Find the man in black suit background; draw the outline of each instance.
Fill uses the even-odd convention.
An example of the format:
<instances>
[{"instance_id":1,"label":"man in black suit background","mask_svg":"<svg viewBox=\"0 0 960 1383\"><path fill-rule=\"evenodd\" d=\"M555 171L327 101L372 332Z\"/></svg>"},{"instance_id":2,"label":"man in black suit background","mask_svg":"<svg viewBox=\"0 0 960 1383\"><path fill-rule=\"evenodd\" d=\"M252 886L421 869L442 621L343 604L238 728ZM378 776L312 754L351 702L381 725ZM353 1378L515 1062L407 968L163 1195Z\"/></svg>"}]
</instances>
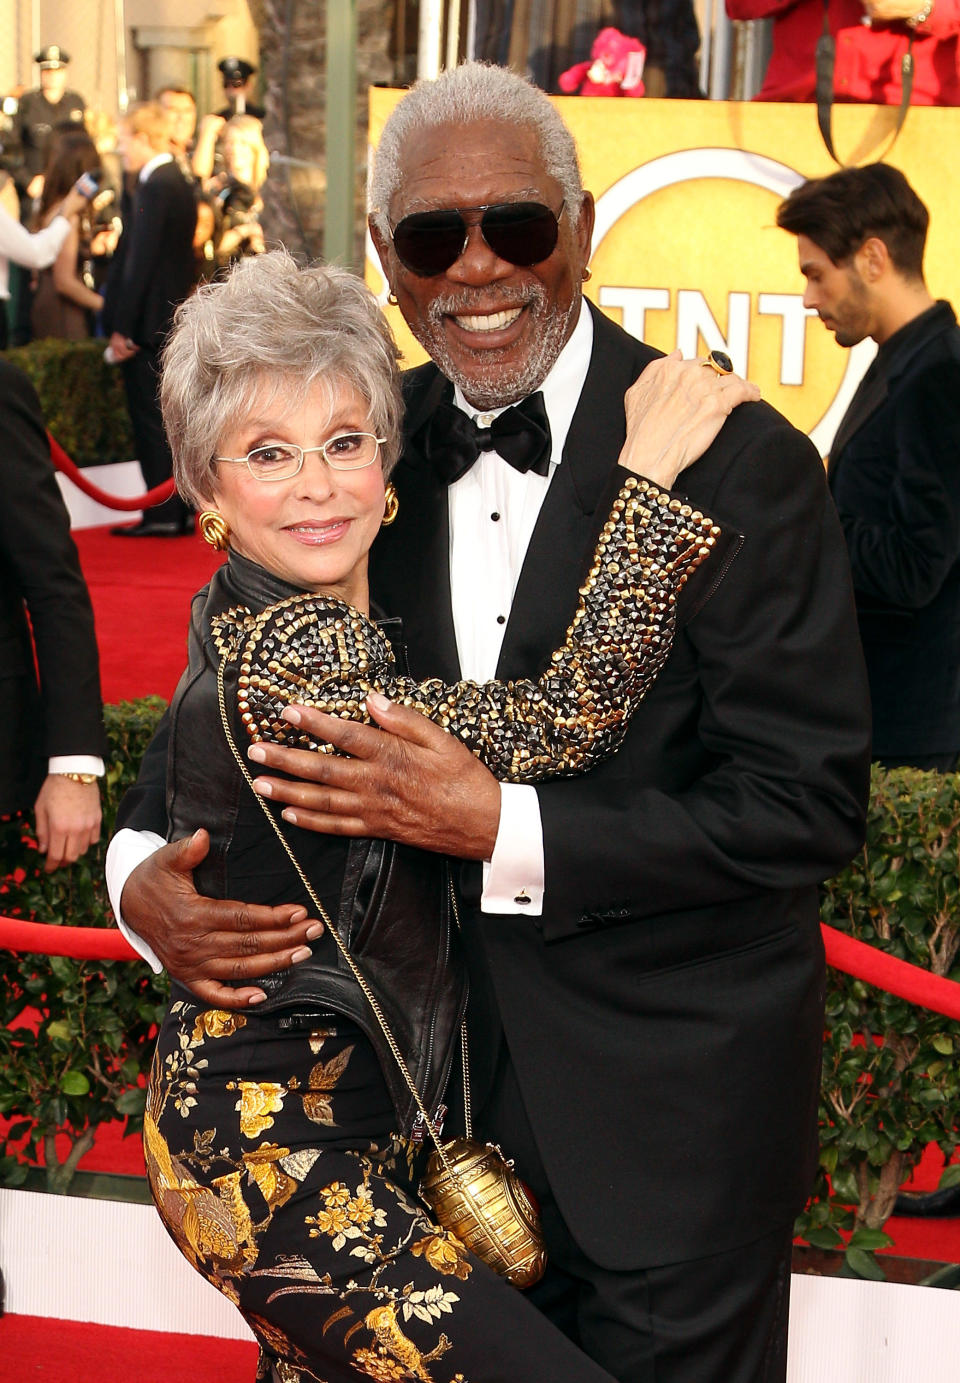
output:
<instances>
[{"instance_id":1,"label":"man in black suit background","mask_svg":"<svg viewBox=\"0 0 960 1383\"><path fill-rule=\"evenodd\" d=\"M196 196L173 155L169 117L158 103L147 103L129 112L121 123L118 144L125 172L135 178L132 195L125 198L124 226L105 291L104 324L110 335L110 349L123 370L125 388L139 461L148 490L172 476L172 458L164 432L157 393L159 357L177 305L190 293L195 277L193 238L196 225ZM150 510L138 524L112 529L115 535L129 537L167 537L192 532L193 518L183 501L176 495Z\"/></svg>"},{"instance_id":2,"label":"man in black suit background","mask_svg":"<svg viewBox=\"0 0 960 1383\"><path fill-rule=\"evenodd\" d=\"M104 772L105 739L102 721L98 655L91 604L70 531L70 521L55 478L39 400L25 373L0 358L0 435L4 440L0 477L0 774L0 817L34 808L38 843L45 854L47 871L73 862L100 838L99 778Z\"/></svg>"},{"instance_id":3,"label":"man in black suit background","mask_svg":"<svg viewBox=\"0 0 960 1383\"><path fill-rule=\"evenodd\" d=\"M745 404L683 480L690 501L740 538L693 609L687 606L666 668L635 718L622 751L588 776L531 787L499 786L457 742L402 707L378 708L382 731L303 714L353 759L254 747L262 772L285 763L303 782L270 779L271 796L298 825L335 833L393 837L463 858L464 938L472 962L470 1018L477 1132L501 1143L541 1202L551 1265L533 1298L616 1379L665 1383L770 1383L784 1376L791 1231L814 1167L824 975L815 884L847 860L861 839L868 760L866 697L844 547L817 456L806 440L767 406ZM623 392L656 354L581 302L593 222L593 198L581 188L573 140L546 98L511 73L468 64L405 96L382 134L372 192L371 231L403 315L435 361L408 375L404 455L395 473L400 516L374 547L371 572L376 601L401 616L414 674L536 676L564 635L606 509L612 470L624 439ZM287 913L196 898L188 874L205 847L198 837L162 848L112 885L126 922L205 1000L236 1007L256 993L226 987L287 960L307 924L286 928ZM490 417L521 400L544 418L551 438L545 474L516 472L455 419L465 412L489 439ZM164 830L161 754L125 810L127 827Z\"/></svg>"},{"instance_id":4,"label":"man in black suit background","mask_svg":"<svg viewBox=\"0 0 960 1383\"><path fill-rule=\"evenodd\" d=\"M933 300L923 277L923 257L929 217L926 208L900 171L880 163L841 171L798 187L778 210L778 224L797 236L800 268L806 280L804 301L847 348L871 336L880 348L837 430L828 465L828 478L844 530L852 568L860 633L866 658L873 708L873 756L890 768L905 765L944 772L956 770L960 753L960 330L949 302Z\"/></svg>"}]
</instances>

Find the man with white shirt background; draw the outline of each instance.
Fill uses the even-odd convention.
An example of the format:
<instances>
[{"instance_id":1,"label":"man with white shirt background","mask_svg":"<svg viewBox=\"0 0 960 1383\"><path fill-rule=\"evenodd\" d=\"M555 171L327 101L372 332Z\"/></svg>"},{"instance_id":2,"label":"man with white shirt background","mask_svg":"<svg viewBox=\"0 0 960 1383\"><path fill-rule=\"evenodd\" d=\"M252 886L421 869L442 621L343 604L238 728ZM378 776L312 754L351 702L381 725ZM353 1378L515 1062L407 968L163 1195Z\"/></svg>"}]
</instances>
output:
<instances>
[{"instance_id":1,"label":"man with white shirt background","mask_svg":"<svg viewBox=\"0 0 960 1383\"><path fill-rule=\"evenodd\" d=\"M136 177L131 196L125 195L123 233L115 253L105 291L104 324L113 358L121 364L137 454L148 490L171 478L173 461L164 433L158 398L159 357L177 307L191 291L195 277L193 238L196 225L196 201L192 190L172 152L169 117L159 103L147 103L128 112L120 124L118 143L125 173ZM128 537L171 537L193 531L193 518L184 502L175 494L136 524L112 529L114 535Z\"/></svg>"},{"instance_id":2,"label":"man with white shirt background","mask_svg":"<svg viewBox=\"0 0 960 1383\"><path fill-rule=\"evenodd\" d=\"M815 882L839 868L861 841L869 759L867 704L843 542L813 447L765 404L743 404L683 480L690 502L740 538L693 605L681 603L675 647L616 756L586 776L531 787L499 785L459 743L400 706L376 714L382 731L302 712L303 721L354 757L317 756L257 744L248 753L262 774L283 766L296 779L258 778L259 788L299 826L333 833L390 837L458 857L471 987L469 1018L476 1132L501 1144L541 1203L551 1266L532 1298L597 1361L623 1383L771 1383L784 1377L791 1230L814 1167L823 977ZM656 354L581 301L593 224L593 197L582 190L573 140L546 98L510 72L468 64L406 95L383 130L372 189L371 230L401 312L434 361L406 376L405 451L395 472L400 514L371 552L372 595L388 613L401 615L413 675L535 677L562 640L615 485L626 389ZM256 1002L255 976L297 958L313 927L302 911L198 899L189 875L207 847L203 832L164 848L164 735L159 736L123 812L124 830L111 846L111 891L118 913L204 1001L232 1008Z\"/></svg>"},{"instance_id":3,"label":"man with white shirt background","mask_svg":"<svg viewBox=\"0 0 960 1383\"><path fill-rule=\"evenodd\" d=\"M0 818L33 808L38 843L48 872L73 862L99 839L101 814L98 781L104 772L105 735L102 721L98 656L92 608L71 533L69 516L58 487L40 404L32 384L20 369L0 358L0 435L5 440L0 475L0 772Z\"/></svg>"}]
</instances>

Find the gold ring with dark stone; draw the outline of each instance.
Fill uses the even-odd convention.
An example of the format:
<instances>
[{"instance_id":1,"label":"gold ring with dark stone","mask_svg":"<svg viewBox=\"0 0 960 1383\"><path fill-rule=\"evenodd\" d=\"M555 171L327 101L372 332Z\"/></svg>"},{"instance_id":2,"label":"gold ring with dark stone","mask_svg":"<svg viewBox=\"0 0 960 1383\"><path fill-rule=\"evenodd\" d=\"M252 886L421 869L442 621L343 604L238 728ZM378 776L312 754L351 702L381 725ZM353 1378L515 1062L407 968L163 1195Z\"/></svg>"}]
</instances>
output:
<instances>
[{"instance_id":1,"label":"gold ring with dark stone","mask_svg":"<svg viewBox=\"0 0 960 1383\"><path fill-rule=\"evenodd\" d=\"M711 368L719 375L728 375L734 372L733 362L728 354L722 351L714 350L699 361L701 365Z\"/></svg>"}]
</instances>

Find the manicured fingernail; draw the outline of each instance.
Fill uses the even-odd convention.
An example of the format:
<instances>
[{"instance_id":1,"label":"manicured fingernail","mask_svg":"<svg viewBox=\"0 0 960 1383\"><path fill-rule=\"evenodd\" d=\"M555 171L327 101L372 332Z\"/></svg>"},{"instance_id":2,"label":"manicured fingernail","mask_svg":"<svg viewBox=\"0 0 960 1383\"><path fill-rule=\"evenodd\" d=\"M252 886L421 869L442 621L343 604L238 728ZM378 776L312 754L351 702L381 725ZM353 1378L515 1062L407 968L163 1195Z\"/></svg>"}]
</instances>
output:
<instances>
[{"instance_id":1,"label":"manicured fingernail","mask_svg":"<svg viewBox=\"0 0 960 1383\"><path fill-rule=\"evenodd\" d=\"M307 940L314 940L321 936L324 929L322 924L318 923L314 923L309 927L305 933Z\"/></svg>"},{"instance_id":2,"label":"manicured fingernail","mask_svg":"<svg viewBox=\"0 0 960 1383\"><path fill-rule=\"evenodd\" d=\"M259 745L254 744L248 750L248 758L256 762L262 763L266 761L266 754L264 749Z\"/></svg>"},{"instance_id":3,"label":"manicured fingernail","mask_svg":"<svg viewBox=\"0 0 960 1383\"><path fill-rule=\"evenodd\" d=\"M267 996L263 993L259 993L251 996L248 1000L248 1006L253 1006L258 1005L266 1001Z\"/></svg>"},{"instance_id":4,"label":"manicured fingernail","mask_svg":"<svg viewBox=\"0 0 960 1383\"><path fill-rule=\"evenodd\" d=\"M297 824L297 816L293 809L289 808L285 808L281 814L283 819L292 824Z\"/></svg>"},{"instance_id":5,"label":"manicured fingernail","mask_svg":"<svg viewBox=\"0 0 960 1383\"><path fill-rule=\"evenodd\" d=\"M272 786L267 780L255 779L253 785L256 792L261 796L270 797L273 791Z\"/></svg>"},{"instance_id":6,"label":"manicured fingernail","mask_svg":"<svg viewBox=\"0 0 960 1383\"><path fill-rule=\"evenodd\" d=\"M297 964L302 962L307 959L313 954L309 947L300 947L291 954L291 964Z\"/></svg>"},{"instance_id":7,"label":"manicured fingernail","mask_svg":"<svg viewBox=\"0 0 960 1383\"><path fill-rule=\"evenodd\" d=\"M389 710L392 703L384 696L380 693L374 691L369 693L367 700L370 707L376 712L381 714Z\"/></svg>"},{"instance_id":8,"label":"manicured fingernail","mask_svg":"<svg viewBox=\"0 0 960 1383\"><path fill-rule=\"evenodd\" d=\"M288 706L282 711L282 718L290 723L297 725L301 724L302 717L300 712L296 707Z\"/></svg>"}]
</instances>

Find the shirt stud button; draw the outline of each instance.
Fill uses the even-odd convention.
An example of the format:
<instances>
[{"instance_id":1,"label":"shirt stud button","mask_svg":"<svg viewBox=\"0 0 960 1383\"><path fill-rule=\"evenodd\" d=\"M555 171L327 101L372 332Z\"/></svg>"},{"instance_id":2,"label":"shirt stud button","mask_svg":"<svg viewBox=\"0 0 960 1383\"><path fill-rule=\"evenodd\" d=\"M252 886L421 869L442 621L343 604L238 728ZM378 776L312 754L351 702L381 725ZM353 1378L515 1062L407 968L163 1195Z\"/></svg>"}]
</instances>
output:
<instances>
[{"instance_id":1,"label":"shirt stud button","mask_svg":"<svg viewBox=\"0 0 960 1383\"><path fill-rule=\"evenodd\" d=\"M493 511L490 516L492 521L496 522L500 521L501 516L498 511Z\"/></svg>"},{"instance_id":2,"label":"shirt stud button","mask_svg":"<svg viewBox=\"0 0 960 1383\"><path fill-rule=\"evenodd\" d=\"M504 625L506 622L506 617L502 615L498 615L496 618L496 622L500 625Z\"/></svg>"}]
</instances>

